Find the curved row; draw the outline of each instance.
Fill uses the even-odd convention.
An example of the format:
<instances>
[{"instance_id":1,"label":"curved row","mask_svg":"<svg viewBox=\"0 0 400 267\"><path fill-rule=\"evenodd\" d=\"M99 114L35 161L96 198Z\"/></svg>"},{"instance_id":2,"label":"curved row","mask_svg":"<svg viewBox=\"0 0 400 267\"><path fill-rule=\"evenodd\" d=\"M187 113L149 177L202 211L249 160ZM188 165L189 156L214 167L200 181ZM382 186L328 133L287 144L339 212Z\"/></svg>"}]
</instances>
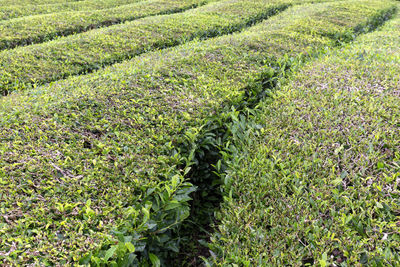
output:
<instances>
[{"instance_id":1,"label":"curved row","mask_svg":"<svg viewBox=\"0 0 400 267\"><path fill-rule=\"evenodd\" d=\"M61 3L45 4L32 4L32 3L20 5L12 4L14 5L4 5L0 6L0 20L4 20L16 18L20 17L31 16L41 14L45 14L61 12L74 11L86 11L103 9L112 8L117 6L130 4L132 3L142 1L140 0L85 0L81 1L77 1Z\"/></svg>"},{"instance_id":2,"label":"curved row","mask_svg":"<svg viewBox=\"0 0 400 267\"><path fill-rule=\"evenodd\" d=\"M40 4L38 5L45 4L66 3L79 2L80 2L83 0L0 0L0 5L6 6L9 5L19 5L36 4Z\"/></svg>"},{"instance_id":3,"label":"curved row","mask_svg":"<svg viewBox=\"0 0 400 267\"><path fill-rule=\"evenodd\" d=\"M107 26L137 19L149 16L162 14L179 12L185 10L217 0L148 0L103 10L72 12L64 12L35 16L26 17L3 21L0 21L0 50L8 49L23 45L26 45L48 41L59 37L87 31L96 28Z\"/></svg>"},{"instance_id":4,"label":"curved row","mask_svg":"<svg viewBox=\"0 0 400 267\"><path fill-rule=\"evenodd\" d=\"M288 6L293 1L279 0L274 2L267 0L223 0L178 14L150 17L123 24L95 30L59 39L51 42L14 49L0 52L0 92L5 93L28 86L32 83L45 83L73 75L95 70L107 65L124 60L148 51L180 44L196 38L207 38L224 34L239 30L248 25L265 18ZM145 9L160 10L157 6L160 2L156 0L158 3L155 7L143 1L144 7L137 12L143 14ZM204 0L192 0L190 4L198 3Z\"/></svg>"}]
</instances>

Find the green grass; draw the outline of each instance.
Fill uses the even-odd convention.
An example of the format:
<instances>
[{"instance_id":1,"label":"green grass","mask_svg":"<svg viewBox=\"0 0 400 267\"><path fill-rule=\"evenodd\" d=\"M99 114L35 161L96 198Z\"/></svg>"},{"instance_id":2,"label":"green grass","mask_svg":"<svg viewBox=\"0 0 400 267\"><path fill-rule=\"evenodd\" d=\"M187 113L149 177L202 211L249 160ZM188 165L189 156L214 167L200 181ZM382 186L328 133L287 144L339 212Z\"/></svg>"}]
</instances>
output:
<instances>
[{"instance_id":1,"label":"green grass","mask_svg":"<svg viewBox=\"0 0 400 267\"><path fill-rule=\"evenodd\" d=\"M196 137L194 130L187 132L192 127L197 128L205 123L209 117L218 114L224 105L241 102L246 93L245 88L254 78L276 64L279 57L289 56L334 45L337 40L355 34L355 29L369 25L371 19L389 13L394 4L386 1L347 1L296 7L240 33L198 42L191 42L175 48L149 53L91 74L73 77L41 87L8 95L0 100L0 190L1 194L0 249L0 259L6 264L63 264L75 262L87 251L94 253L80 260L94 262L133 261L136 256L156 262L155 254L162 259L169 249L174 251L179 243L171 233L189 214L187 194L194 190L193 186L184 182L185 167L193 164L193 156L180 153L176 145L182 143L185 135L192 142ZM339 22L334 15L344 17Z\"/></svg>"},{"instance_id":2,"label":"green grass","mask_svg":"<svg viewBox=\"0 0 400 267\"><path fill-rule=\"evenodd\" d=\"M400 166L400 100L399 96L400 80L400 15L395 19L377 31L366 35L342 49L332 50L328 54L298 70L285 85L260 104L247 123L239 119L232 127L238 134L231 140L233 145L225 154L226 171L223 176L224 201L217 216L219 221L212 239L212 248L216 256L214 266L256 266L300 266L307 263L318 266L397 266L400 261L400 196L399 192Z\"/></svg>"},{"instance_id":3,"label":"green grass","mask_svg":"<svg viewBox=\"0 0 400 267\"><path fill-rule=\"evenodd\" d=\"M276 1L254 0L224 0L178 14L151 17L71 36L43 44L29 46L0 52L0 91L4 93L29 86L31 82L42 83L53 81L72 75L94 70L154 49L163 48L180 44L196 38L207 38L228 33L239 30L246 26L269 16L288 6L292 1L280 0ZM195 0L185 3L190 5L202 3L203 0ZM151 10L160 10L159 2L156 6L146 6ZM143 14L143 8L138 13ZM144 6L149 3L143 2Z\"/></svg>"},{"instance_id":4,"label":"green grass","mask_svg":"<svg viewBox=\"0 0 400 267\"><path fill-rule=\"evenodd\" d=\"M90 11L81 11L63 12L18 18L10 20L0 21L0 50L9 49L19 46L26 45L48 41L59 37L87 31L93 29L133 20L149 16L178 12L192 8L216 0L150 0L148 1L141 1L130 4L107 9ZM123 27L130 27L129 24Z\"/></svg>"},{"instance_id":5,"label":"green grass","mask_svg":"<svg viewBox=\"0 0 400 267\"><path fill-rule=\"evenodd\" d=\"M0 20L4 20L21 17L60 12L73 11L87 11L92 10L112 8L117 6L130 4L142 0L86 0L82 1L77 1L61 3L49 4L35 4L11 5L0 6Z\"/></svg>"}]
</instances>

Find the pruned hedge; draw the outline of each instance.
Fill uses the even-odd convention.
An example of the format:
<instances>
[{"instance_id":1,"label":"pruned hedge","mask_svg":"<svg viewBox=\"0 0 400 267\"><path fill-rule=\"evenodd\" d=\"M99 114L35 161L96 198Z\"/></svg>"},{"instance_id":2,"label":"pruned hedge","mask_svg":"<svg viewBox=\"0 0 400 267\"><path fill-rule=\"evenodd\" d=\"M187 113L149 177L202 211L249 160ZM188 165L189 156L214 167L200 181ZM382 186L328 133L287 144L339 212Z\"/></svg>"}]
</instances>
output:
<instances>
[{"instance_id":1,"label":"pruned hedge","mask_svg":"<svg viewBox=\"0 0 400 267\"><path fill-rule=\"evenodd\" d=\"M0 258L3 264L67 264L79 261L83 264L126 264L141 261L155 264L164 263L169 251L178 251L179 241L173 234L189 213L189 193L196 189L183 178L195 161L193 153L181 153L178 145L185 141L195 146L197 139L196 130L212 116L218 114L223 106L241 102L246 93L246 85L261 73L269 73L279 57L295 55L334 44L336 39L353 34L355 28L388 15L393 11L393 3L384 1L347 1L297 7L286 11L282 15L255 26L244 32L200 42L193 42L174 48L145 54L134 59L88 75L74 77L48 85L3 97L0 101L0 187L1 197L0 208L3 215L0 219ZM332 12L341 17L339 22Z\"/></svg>"},{"instance_id":2,"label":"pruned hedge","mask_svg":"<svg viewBox=\"0 0 400 267\"><path fill-rule=\"evenodd\" d=\"M4 6L11 5L18 5L37 4L48 4L67 3L76 2L80 2L83 0L0 0L0 5Z\"/></svg>"},{"instance_id":3,"label":"pruned hedge","mask_svg":"<svg viewBox=\"0 0 400 267\"><path fill-rule=\"evenodd\" d=\"M82 11L62 12L33 16L24 17L10 20L0 21L0 50L8 49L20 46L43 42L55 39L59 37L87 31L93 29L120 23L154 15L180 12L215 0L150 0L148 1L141 1L130 4L107 9L90 11ZM130 27L127 23L124 27Z\"/></svg>"},{"instance_id":4,"label":"pruned hedge","mask_svg":"<svg viewBox=\"0 0 400 267\"><path fill-rule=\"evenodd\" d=\"M124 60L148 51L180 44L196 38L207 38L236 31L255 22L266 18L287 7L291 1L281 0L274 2L263 0L224 0L178 14L151 17L67 37L51 42L0 52L0 92L5 93L28 86L32 83L43 83L52 81L72 75L94 70L110 64ZM166 2L159 2L154 6L146 6L151 10L159 10ZM204 0L185 1L185 5L200 4ZM182 6L182 2L168 0L170 4L174 3ZM141 14L145 13L142 8L136 11ZM135 13L129 10L129 14Z\"/></svg>"},{"instance_id":5,"label":"pruned hedge","mask_svg":"<svg viewBox=\"0 0 400 267\"><path fill-rule=\"evenodd\" d=\"M142 0L86 0L82 1L77 1L60 3L48 4L32 4L32 3L17 5L16 4L10 5L0 5L0 20L4 20L21 17L28 16L61 12L74 11L87 11L92 10L112 8L117 6L131 4Z\"/></svg>"},{"instance_id":6,"label":"pruned hedge","mask_svg":"<svg viewBox=\"0 0 400 267\"><path fill-rule=\"evenodd\" d=\"M216 266L315 266L398 266L400 262L400 108L400 48L400 15L377 31L361 37L355 42L342 49L332 50L326 55L298 70L287 84L260 104L247 122L244 118L237 118L230 128L234 134L230 148L224 152L226 168L222 176L224 201L217 215L219 221L211 245L215 258L209 260Z\"/></svg>"}]
</instances>

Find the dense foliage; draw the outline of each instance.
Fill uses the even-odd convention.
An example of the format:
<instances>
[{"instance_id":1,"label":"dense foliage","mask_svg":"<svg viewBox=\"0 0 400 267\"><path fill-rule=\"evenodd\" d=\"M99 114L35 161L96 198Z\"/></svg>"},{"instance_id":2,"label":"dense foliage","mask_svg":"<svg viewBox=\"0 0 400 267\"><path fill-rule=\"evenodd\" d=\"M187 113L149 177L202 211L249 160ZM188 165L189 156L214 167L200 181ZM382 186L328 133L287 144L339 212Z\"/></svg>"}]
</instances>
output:
<instances>
[{"instance_id":1,"label":"dense foliage","mask_svg":"<svg viewBox=\"0 0 400 267\"><path fill-rule=\"evenodd\" d=\"M137 2L142 0L84 0L82 1L78 1L68 2L49 4L34 4L31 2L24 4L20 3L16 4L14 1L12 5L2 4L0 7L0 20L3 20L41 14L47 14L59 12L74 11L85 11L112 8L117 6L126 5Z\"/></svg>"},{"instance_id":2,"label":"dense foliage","mask_svg":"<svg viewBox=\"0 0 400 267\"><path fill-rule=\"evenodd\" d=\"M188 9L205 3L211 0L187 0L183 1L177 0L152 0L148 1L141 1L128 5L124 5L108 9L91 11L69 12L61 12L35 16L31 16L8 20L0 21L0 49L13 48L17 46L32 44L52 40L58 37L86 31L92 29L121 23L149 16L169 13L173 13ZM126 29L135 27L129 23L121 26L117 26L116 30ZM97 34L104 34L104 32L97 32ZM88 36L89 38L94 36Z\"/></svg>"},{"instance_id":3,"label":"dense foliage","mask_svg":"<svg viewBox=\"0 0 400 267\"><path fill-rule=\"evenodd\" d=\"M400 261L399 249L400 245L400 123L400 48L400 17L398 17L376 32L363 36L353 44L331 52L296 72L293 78L282 88L260 104L249 122L239 119L231 127L237 131L233 139L233 145L225 152L227 168L224 175L224 202L217 217L220 221L217 232L212 239L214 252L218 254L217 265L238 264L242 266L253 266L259 263L277 266L289 265L296 266L305 264L325 266L397 266Z\"/></svg>"},{"instance_id":4,"label":"dense foliage","mask_svg":"<svg viewBox=\"0 0 400 267\"><path fill-rule=\"evenodd\" d=\"M279 0L275 3L267 3L263 0L250 0L240 1L225 0L210 4L183 13L145 18L131 22L71 36L47 43L14 49L0 52L0 91L5 93L11 90L23 88L33 82L46 82L62 78L67 76L97 69L102 66L114 63L148 51L184 43L195 38L207 38L236 31L248 25L267 17L288 6L285 0ZM199 3L204 0L193 0Z\"/></svg>"},{"instance_id":5,"label":"dense foliage","mask_svg":"<svg viewBox=\"0 0 400 267\"><path fill-rule=\"evenodd\" d=\"M215 166L215 171L221 176L224 201L216 217L219 221L211 241L212 258L205 260L216 265L317 264L351 264L370 260L395 263L398 239L396 187L387 184L397 180L398 164L398 111L386 112L397 104L395 95L399 84L397 46L399 19L337 52L339 46L361 34L374 30L395 12L396 4L388 0L355 0L308 4L304 1L278 0L220 0L177 14L150 17L65 37L53 41L0 52L1 91L8 94L0 99L0 261L4 265L56 265L81 264L127 266L131 264L163 266L181 244L180 228L189 215L191 195L203 180L191 171L205 147L217 147L223 157ZM298 71L279 93L255 106L269 87L283 84L285 73L297 63ZM157 1L180 4L189 8L206 2L202 1ZM302 62L326 51L327 56L301 68ZM355 126L354 116L365 124ZM216 136L217 127L225 133ZM16 0L22 4L28 0Z\"/></svg>"}]
</instances>

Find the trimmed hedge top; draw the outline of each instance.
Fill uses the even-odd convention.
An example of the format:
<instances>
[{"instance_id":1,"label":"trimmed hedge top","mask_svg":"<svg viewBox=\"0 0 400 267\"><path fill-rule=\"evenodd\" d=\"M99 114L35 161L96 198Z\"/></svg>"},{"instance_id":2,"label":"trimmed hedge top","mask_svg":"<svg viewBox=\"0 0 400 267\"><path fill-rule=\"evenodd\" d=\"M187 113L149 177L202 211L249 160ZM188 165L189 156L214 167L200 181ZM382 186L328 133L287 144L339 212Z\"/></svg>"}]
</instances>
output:
<instances>
[{"instance_id":1,"label":"trimmed hedge top","mask_svg":"<svg viewBox=\"0 0 400 267\"><path fill-rule=\"evenodd\" d=\"M48 41L59 37L87 31L93 29L133 20L149 16L177 12L201 5L215 0L149 0L102 10L61 12L56 13L25 17L2 21L0 21L0 50L8 49L23 45L26 45ZM128 24L123 27L129 27Z\"/></svg>"},{"instance_id":2,"label":"trimmed hedge top","mask_svg":"<svg viewBox=\"0 0 400 267\"><path fill-rule=\"evenodd\" d=\"M217 232L212 239L212 248L217 256L215 264L225 266L233 262L241 266L268 265L281 266L285 265L298 266L306 264L324 266L397 266L400 261L399 249L400 245L400 100L399 96L400 80L400 15L377 31L361 37L354 43L342 49L333 50L326 55L298 71L287 85L261 104L246 127L242 120L234 125L242 130L234 138L231 157L226 158L227 169L224 175L224 202L218 215L220 220Z\"/></svg>"},{"instance_id":3,"label":"trimmed hedge top","mask_svg":"<svg viewBox=\"0 0 400 267\"><path fill-rule=\"evenodd\" d=\"M4 6L11 5L18 5L35 4L47 4L64 3L79 2L82 0L0 0L0 4Z\"/></svg>"},{"instance_id":4,"label":"trimmed hedge top","mask_svg":"<svg viewBox=\"0 0 400 267\"><path fill-rule=\"evenodd\" d=\"M125 5L140 1L142 0L86 0L82 1L77 1L61 3L47 4L33 4L30 2L29 4L19 5L14 4L12 5L4 5L0 6L0 20L10 19L19 17L30 16L41 14L46 14L51 13L71 11L86 11L90 10L103 9L115 7L121 5Z\"/></svg>"},{"instance_id":5,"label":"trimmed hedge top","mask_svg":"<svg viewBox=\"0 0 400 267\"><path fill-rule=\"evenodd\" d=\"M181 44L195 38L207 38L224 34L239 30L250 24L268 17L290 5L284 0L273 2L262 0L226 0L210 4L183 13L145 18L123 24L95 30L59 39L51 42L0 52L0 89L3 93L28 86L33 82L43 83L63 78L67 76L97 69L103 66L127 59L147 51ZM158 12L166 2L159 2L154 6L145 4L146 8ZM199 4L205 0L192 0L190 4L186 0L185 5ZM167 5L171 9L170 4L183 4L174 0L168 0ZM145 13L142 8L136 12L141 14Z\"/></svg>"}]
</instances>

